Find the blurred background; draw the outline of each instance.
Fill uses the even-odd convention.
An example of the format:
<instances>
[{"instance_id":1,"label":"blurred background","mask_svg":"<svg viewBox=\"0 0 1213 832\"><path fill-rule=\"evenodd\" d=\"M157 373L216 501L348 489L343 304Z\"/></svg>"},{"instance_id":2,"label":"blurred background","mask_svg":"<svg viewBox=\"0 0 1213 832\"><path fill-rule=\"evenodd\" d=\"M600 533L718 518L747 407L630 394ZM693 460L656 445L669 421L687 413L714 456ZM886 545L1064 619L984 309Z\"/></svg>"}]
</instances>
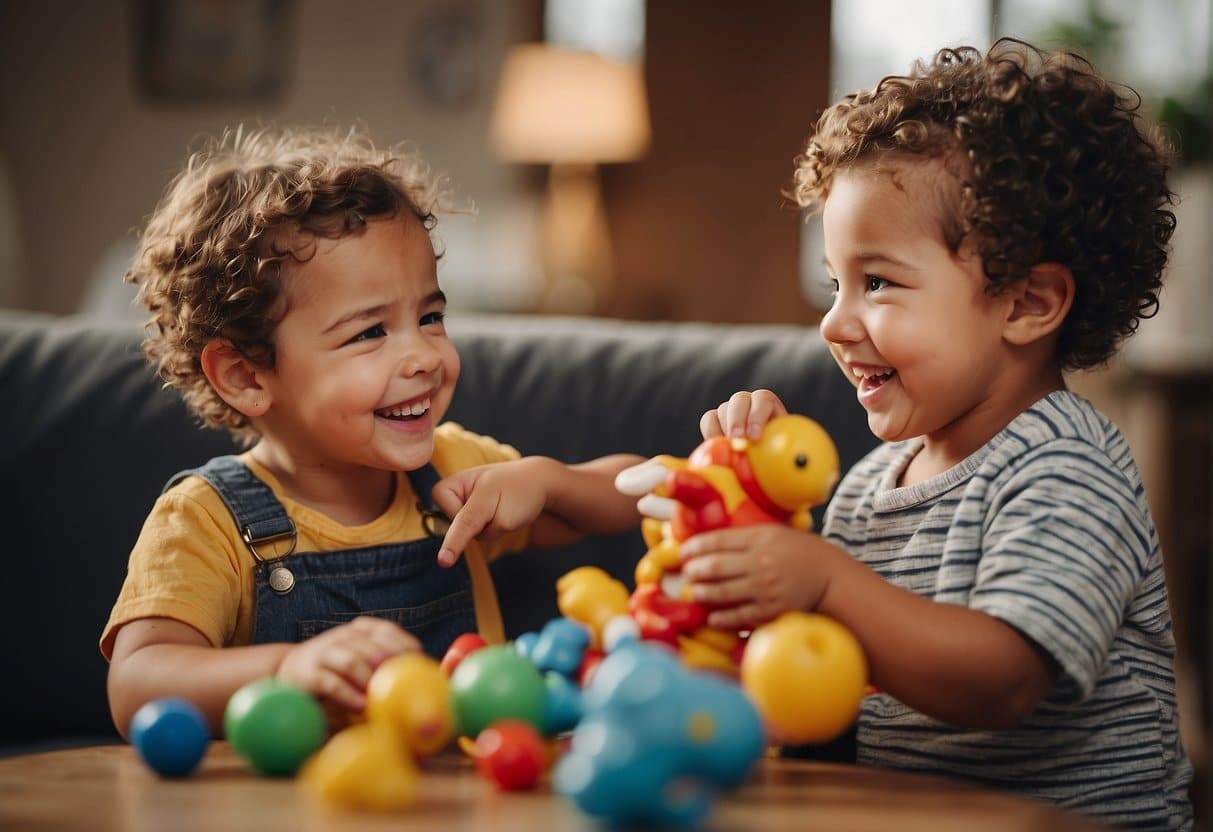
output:
<instances>
[{"instance_id":1,"label":"blurred background","mask_svg":"<svg viewBox=\"0 0 1213 832\"><path fill-rule=\"evenodd\" d=\"M1209 665L1211 520L1213 320L1213 0L780 0L737 3L694 0L137 0L78 3L0 1L0 307L137 322L123 277L142 223L190 148L229 125L360 123L381 144L409 140L476 212L441 219L437 229L447 252L439 272L453 312L597 315L636 319L815 324L824 306L817 230L781 195L816 114L834 97L872 84L947 45L987 46L1000 34L1083 51L1102 71L1133 86L1180 148L1172 185L1179 196L1179 226L1161 309L1110 368L1072 380L1123 427L1142 467L1167 555L1181 659L1189 747L1203 760L1210 706L1194 691Z\"/></svg>"}]
</instances>

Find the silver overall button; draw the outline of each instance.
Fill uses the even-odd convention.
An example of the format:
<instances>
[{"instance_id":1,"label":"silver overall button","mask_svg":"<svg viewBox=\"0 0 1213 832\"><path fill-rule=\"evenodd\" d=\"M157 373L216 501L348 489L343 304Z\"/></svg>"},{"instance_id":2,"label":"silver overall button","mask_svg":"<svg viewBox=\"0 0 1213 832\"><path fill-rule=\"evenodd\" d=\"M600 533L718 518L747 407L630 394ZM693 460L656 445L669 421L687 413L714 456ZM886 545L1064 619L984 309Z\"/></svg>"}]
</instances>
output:
<instances>
[{"instance_id":1,"label":"silver overall button","mask_svg":"<svg viewBox=\"0 0 1213 832\"><path fill-rule=\"evenodd\" d=\"M292 590L295 584L295 579L293 573L287 568L283 566L278 566L271 570L268 580L269 585L272 590L279 594L287 594Z\"/></svg>"}]
</instances>

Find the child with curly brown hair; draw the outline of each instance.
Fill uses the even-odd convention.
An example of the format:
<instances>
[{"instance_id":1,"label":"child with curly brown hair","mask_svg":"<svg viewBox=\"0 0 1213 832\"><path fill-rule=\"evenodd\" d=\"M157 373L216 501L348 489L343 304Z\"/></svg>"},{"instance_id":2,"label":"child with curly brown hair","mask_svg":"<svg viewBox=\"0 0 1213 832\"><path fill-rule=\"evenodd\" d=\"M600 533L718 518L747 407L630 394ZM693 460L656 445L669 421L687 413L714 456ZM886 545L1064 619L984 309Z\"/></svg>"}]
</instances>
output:
<instances>
[{"instance_id":1,"label":"child with curly brown hair","mask_svg":"<svg viewBox=\"0 0 1213 832\"><path fill-rule=\"evenodd\" d=\"M420 649L439 657L458 634L478 631L489 643L503 640L503 624L487 564L504 551L568 542L585 533L626 531L640 521L632 503L613 489L614 474L639 458L609 457L574 466L531 456L442 420L459 374L459 358L446 332L431 230L446 198L419 159L404 152L380 151L359 132L268 130L231 132L190 158L149 221L129 277L151 314L144 351L205 425L229 430L253 447L174 476L155 505L131 554L127 577L100 642L110 665L108 688L114 722L124 734L136 709L151 699L175 694L197 703L217 732L227 700L238 687L257 677L275 675L318 696L337 722L363 707L366 682L377 664L397 653Z\"/></svg>"},{"instance_id":2,"label":"child with curly brown hair","mask_svg":"<svg viewBox=\"0 0 1213 832\"><path fill-rule=\"evenodd\" d=\"M849 471L830 502L820 536L773 525L711 532L686 541L682 549L695 598L719 606L709 621L717 626L750 627L787 610L815 610L836 618L858 636L879 692L865 699L857 724L856 755L860 763L949 775L1041 798L1131 828L1183 829L1191 826L1190 766L1178 732L1171 626L1160 546L1136 463L1117 427L1066 386L1063 370L1100 366L1155 308L1173 226L1165 145L1141 119L1135 94L1102 78L1081 58L1003 39L984 55L972 48L945 49L905 77L885 77L874 89L847 96L825 111L796 166L794 197L822 215L826 260L835 293L820 330L883 444ZM738 393L700 421L704 435L744 435L785 410L773 392Z\"/></svg>"}]
</instances>

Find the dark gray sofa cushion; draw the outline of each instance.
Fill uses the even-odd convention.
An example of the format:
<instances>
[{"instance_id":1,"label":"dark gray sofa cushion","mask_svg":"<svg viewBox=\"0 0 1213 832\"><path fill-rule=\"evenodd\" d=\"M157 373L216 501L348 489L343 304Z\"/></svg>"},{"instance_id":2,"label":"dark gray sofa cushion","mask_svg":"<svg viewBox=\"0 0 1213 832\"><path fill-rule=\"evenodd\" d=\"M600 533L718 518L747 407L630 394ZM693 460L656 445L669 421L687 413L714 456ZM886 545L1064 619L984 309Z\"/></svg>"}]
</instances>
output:
<instances>
[{"instance_id":1,"label":"dark gray sofa cushion","mask_svg":"<svg viewBox=\"0 0 1213 832\"><path fill-rule=\"evenodd\" d=\"M15 532L5 556L7 593L0 620L7 671L0 699L9 718L0 723L0 747L24 742L114 735L105 699L105 664L95 645L124 577L127 554L161 485L174 472L236 448L225 434L196 427L174 391L162 389L138 349L140 334L128 327L0 312L0 472L0 504ZM463 371L448 418L517 447L523 454L545 454L574 463L612 452L687 454L698 442L698 416L736 390L764 386L777 390L792 410L817 418L836 439L845 469L874 444L852 389L835 366L814 330L790 327L636 323L588 319L451 317L449 329L462 357ZM554 580L577 564L596 563L631 584L631 570L644 549L637 532L563 548L502 558L493 568L509 635L537 628L556 614Z\"/></svg>"}]
</instances>

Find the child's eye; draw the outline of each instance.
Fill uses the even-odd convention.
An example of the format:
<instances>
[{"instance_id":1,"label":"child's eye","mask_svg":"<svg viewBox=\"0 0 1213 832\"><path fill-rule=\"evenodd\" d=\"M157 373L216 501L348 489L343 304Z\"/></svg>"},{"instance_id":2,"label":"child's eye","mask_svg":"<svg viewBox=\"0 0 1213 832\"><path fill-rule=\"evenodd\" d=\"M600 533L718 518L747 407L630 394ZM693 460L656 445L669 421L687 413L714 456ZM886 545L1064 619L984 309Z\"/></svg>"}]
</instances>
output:
<instances>
[{"instance_id":1,"label":"child's eye","mask_svg":"<svg viewBox=\"0 0 1213 832\"><path fill-rule=\"evenodd\" d=\"M866 275L867 285L867 290L871 292L875 292L892 284L887 279L874 275Z\"/></svg>"},{"instance_id":2,"label":"child's eye","mask_svg":"<svg viewBox=\"0 0 1213 832\"><path fill-rule=\"evenodd\" d=\"M386 337L386 332L383 324L377 324L364 330L349 341L351 343L378 338Z\"/></svg>"},{"instance_id":3,"label":"child's eye","mask_svg":"<svg viewBox=\"0 0 1213 832\"><path fill-rule=\"evenodd\" d=\"M836 279L830 278L824 282L825 287L831 297L836 297L839 290L839 284Z\"/></svg>"},{"instance_id":4,"label":"child's eye","mask_svg":"<svg viewBox=\"0 0 1213 832\"><path fill-rule=\"evenodd\" d=\"M424 327L429 325L442 324L445 319L445 312L433 312L423 316L420 320L420 325Z\"/></svg>"}]
</instances>

